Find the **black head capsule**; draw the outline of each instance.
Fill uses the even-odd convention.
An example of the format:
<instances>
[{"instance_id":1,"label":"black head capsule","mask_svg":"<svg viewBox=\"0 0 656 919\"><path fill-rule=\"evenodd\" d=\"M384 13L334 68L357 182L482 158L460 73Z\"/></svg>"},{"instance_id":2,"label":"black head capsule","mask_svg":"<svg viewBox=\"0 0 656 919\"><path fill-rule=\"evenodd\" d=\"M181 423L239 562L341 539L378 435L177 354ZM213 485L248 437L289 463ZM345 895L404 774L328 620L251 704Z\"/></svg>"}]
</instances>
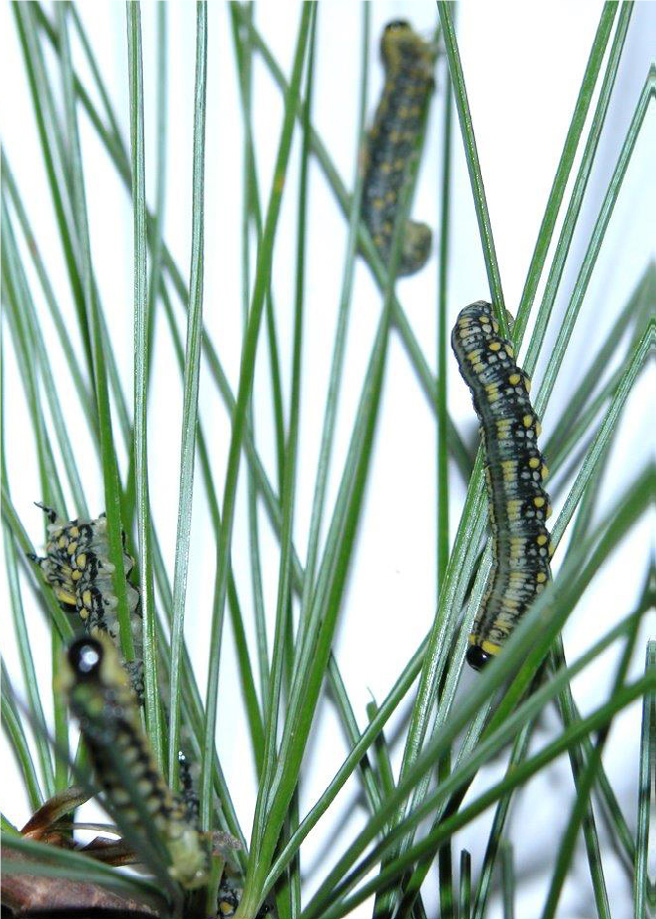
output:
<instances>
[{"instance_id":1,"label":"black head capsule","mask_svg":"<svg viewBox=\"0 0 656 919\"><path fill-rule=\"evenodd\" d=\"M409 29L411 28L410 23L406 20L399 19L391 21L387 24L384 31L388 33L393 31Z\"/></svg>"},{"instance_id":2,"label":"black head capsule","mask_svg":"<svg viewBox=\"0 0 656 919\"><path fill-rule=\"evenodd\" d=\"M90 637L84 637L74 641L70 646L68 652L68 661L78 681L93 681L99 679L104 650L100 642Z\"/></svg>"},{"instance_id":3,"label":"black head capsule","mask_svg":"<svg viewBox=\"0 0 656 919\"><path fill-rule=\"evenodd\" d=\"M471 667L477 671L481 671L493 656L487 652L486 652L479 646L473 645L468 648L466 655L467 662Z\"/></svg>"}]
</instances>

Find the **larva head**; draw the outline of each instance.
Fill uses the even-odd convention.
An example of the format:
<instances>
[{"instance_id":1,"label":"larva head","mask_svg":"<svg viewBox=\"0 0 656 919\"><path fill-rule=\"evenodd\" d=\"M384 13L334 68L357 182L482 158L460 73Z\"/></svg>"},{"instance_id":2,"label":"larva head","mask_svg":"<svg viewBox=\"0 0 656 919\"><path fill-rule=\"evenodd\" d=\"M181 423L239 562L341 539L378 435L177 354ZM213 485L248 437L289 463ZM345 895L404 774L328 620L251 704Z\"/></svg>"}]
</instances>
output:
<instances>
[{"instance_id":1,"label":"larva head","mask_svg":"<svg viewBox=\"0 0 656 919\"><path fill-rule=\"evenodd\" d=\"M73 640L69 646L56 679L56 689L64 694L70 700L75 687L79 685L99 684L104 650L100 640L87 636Z\"/></svg>"},{"instance_id":2,"label":"larva head","mask_svg":"<svg viewBox=\"0 0 656 919\"><path fill-rule=\"evenodd\" d=\"M394 20L387 24L383 32L381 39L381 57L383 62L387 67L403 50L416 45L422 41L414 31L410 23L404 20Z\"/></svg>"},{"instance_id":3,"label":"larva head","mask_svg":"<svg viewBox=\"0 0 656 919\"><path fill-rule=\"evenodd\" d=\"M82 714L90 715L100 713L109 693L115 703L123 704L128 711L137 705L125 670L121 663L118 653L110 637L96 629L94 634L75 639L69 646L57 680L57 687L67 698L70 705L78 717Z\"/></svg>"},{"instance_id":4,"label":"larva head","mask_svg":"<svg viewBox=\"0 0 656 919\"><path fill-rule=\"evenodd\" d=\"M394 33L412 32L412 27L408 21L399 19L391 21L385 27L383 35L385 36Z\"/></svg>"},{"instance_id":5,"label":"larva head","mask_svg":"<svg viewBox=\"0 0 656 919\"><path fill-rule=\"evenodd\" d=\"M467 663L474 669L478 671L482 670L485 666L494 656L494 655L487 652L477 645L471 645L468 649L466 655Z\"/></svg>"},{"instance_id":6,"label":"larva head","mask_svg":"<svg viewBox=\"0 0 656 919\"><path fill-rule=\"evenodd\" d=\"M91 637L85 637L74 641L68 649L67 660L77 683L101 682L103 659L105 654L102 643L98 639Z\"/></svg>"}]
</instances>

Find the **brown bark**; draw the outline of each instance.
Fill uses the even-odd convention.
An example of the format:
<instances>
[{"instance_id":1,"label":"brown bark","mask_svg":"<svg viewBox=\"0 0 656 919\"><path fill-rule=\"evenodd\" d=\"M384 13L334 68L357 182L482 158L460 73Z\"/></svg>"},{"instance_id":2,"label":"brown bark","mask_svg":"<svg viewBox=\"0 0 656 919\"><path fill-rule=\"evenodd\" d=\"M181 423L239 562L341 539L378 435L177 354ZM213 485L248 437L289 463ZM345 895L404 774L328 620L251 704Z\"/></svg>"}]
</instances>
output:
<instances>
[{"instance_id":1,"label":"brown bark","mask_svg":"<svg viewBox=\"0 0 656 919\"><path fill-rule=\"evenodd\" d=\"M3 873L1 888L2 906L10 908L16 918L38 916L46 917L50 913L64 914L68 911L72 917L76 913L84 915L86 911L93 911L93 915L100 918L104 915L129 919L151 919L160 915L153 907L132 898L113 893L96 884L50 877ZM23 856L5 848L3 855L5 861L29 861Z\"/></svg>"}]
</instances>

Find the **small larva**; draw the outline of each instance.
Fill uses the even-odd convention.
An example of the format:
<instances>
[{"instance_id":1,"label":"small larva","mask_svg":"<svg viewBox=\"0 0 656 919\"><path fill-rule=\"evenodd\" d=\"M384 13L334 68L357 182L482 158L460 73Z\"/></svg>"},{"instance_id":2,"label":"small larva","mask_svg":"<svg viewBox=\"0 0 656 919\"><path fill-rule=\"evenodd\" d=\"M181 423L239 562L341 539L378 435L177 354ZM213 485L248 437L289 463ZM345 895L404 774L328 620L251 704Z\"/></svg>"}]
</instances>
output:
<instances>
[{"instance_id":1,"label":"small larva","mask_svg":"<svg viewBox=\"0 0 656 919\"><path fill-rule=\"evenodd\" d=\"M235 873L226 865L223 872L218 892L217 907L217 919L231 919L237 912L243 893L243 878ZM271 904L265 901L256 914L255 919L261 919L274 914Z\"/></svg>"},{"instance_id":2,"label":"small larva","mask_svg":"<svg viewBox=\"0 0 656 919\"><path fill-rule=\"evenodd\" d=\"M550 578L551 544L545 522L551 512L549 497L542 485L548 470L537 444L541 426L529 400L530 380L516 365L512 344L499 335L499 327L489 303L478 300L460 312L452 334L452 344L461 373L472 393L474 406L480 422L486 461L485 471L492 536L493 566L483 599L470 636L466 660L475 669L481 669L501 648L514 626Z\"/></svg>"},{"instance_id":3,"label":"small larva","mask_svg":"<svg viewBox=\"0 0 656 919\"><path fill-rule=\"evenodd\" d=\"M394 21L387 25L381 38L381 56L385 70L385 85L364 150L364 172L361 215L383 260L387 262L389 258L400 192L406 179L408 162L413 154L421 127L423 114L434 85L433 73L435 58L435 47L418 36L407 21ZM418 271L426 262L431 252L432 232L426 224L408 220L405 225L403 243L397 275L408 275Z\"/></svg>"},{"instance_id":4,"label":"small larva","mask_svg":"<svg viewBox=\"0 0 656 919\"><path fill-rule=\"evenodd\" d=\"M236 914L243 892L243 879L234 875L224 868L218 892L217 907L217 915L223 919L231 919Z\"/></svg>"},{"instance_id":5,"label":"small larva","mask_svg":"<svg viewBox=\"0 0 656 919\"><path fill-rule=\"evenodd\" d=\"M170 864L168 873L186 889L201 887L207 880L208 858L199 832L188 816L184 801L174 795L159 772L142 729L138 703L113 643L103 631L94 636L87 636L74 640L68 649L59 679L59 685L66 696L71 710L79 722L98 781L114 808L136 832L140 831L144 808L163 841ZM122 774L127 769L140 794L138 802L134 800Z\"/></svg>"},{"instance_id":6,"label":"small larva","mask_svg":"<svg viewBox=\"0 0 656 919\"><path fill-rule=\"evenodd\" d=\"M64 611L78 614L87 633L106 632L119 647L119 625L117 613L117 599L114 593L112 577L114 566L110 561L106 519L104 515L92 520L77 519L69 522L62 521L53 509L37 503L48 517L48 537L45 547L46 557L28 556L40 567ZM124 550L123 563L133 640L137 657L141 659L142 633L139 591L127 580L134 566L134 560ZM141 699L143 695L142 663L138 660L126 664L136 692ZM121 536L125 545L125 533Z\"/></svg>"}]
</instances>

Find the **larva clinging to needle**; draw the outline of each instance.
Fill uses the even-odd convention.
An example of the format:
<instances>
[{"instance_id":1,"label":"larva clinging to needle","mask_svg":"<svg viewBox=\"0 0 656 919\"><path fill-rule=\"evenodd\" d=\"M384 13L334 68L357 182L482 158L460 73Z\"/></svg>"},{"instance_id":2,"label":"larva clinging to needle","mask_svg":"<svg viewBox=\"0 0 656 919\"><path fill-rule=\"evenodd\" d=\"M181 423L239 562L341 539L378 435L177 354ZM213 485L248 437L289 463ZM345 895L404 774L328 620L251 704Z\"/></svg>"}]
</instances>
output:
<instances>
[{"instance_id":1,"label":"larva clinging to needle","mask_svg":"<svg viewBox=\"0 0 656 919\"><path fill-rule=\"evenodd\" d=\"M407 22L399 20L387 24L381 40L381 55L385 70L384 88L364 150L364 174L362 198L362 219L367 226L382 259L387 262L389 258L400 194L408 174L408 166L414 153L422 125L424 112L434 86L435 47L417 34ZM397 275L408 275L417 271L426 263L431 251L432 233L427 224L408 220L405 227L402 249Z\"/></svg>"},{"instance_id":2,"label":"larva clinging to needle","mask_svg":"<svg viewBox=\"0 0 656 919\"><path fill-rule=\"evenodd\" d=\"M548 472L537 442L542 427L529 399L530 379L516 364L512 344L501 336L490 303L478 301L461 310L452 333L452 345L463 377L470 388L480 425L485 454L485 472L492 536L493 566L483 599L470 636L467 660L472 667L480 669L499 652L517 622L549 580L551 551L550 536L545 524L551 512L549 498L542 485Z\"/></svg>"}]
</instances>

